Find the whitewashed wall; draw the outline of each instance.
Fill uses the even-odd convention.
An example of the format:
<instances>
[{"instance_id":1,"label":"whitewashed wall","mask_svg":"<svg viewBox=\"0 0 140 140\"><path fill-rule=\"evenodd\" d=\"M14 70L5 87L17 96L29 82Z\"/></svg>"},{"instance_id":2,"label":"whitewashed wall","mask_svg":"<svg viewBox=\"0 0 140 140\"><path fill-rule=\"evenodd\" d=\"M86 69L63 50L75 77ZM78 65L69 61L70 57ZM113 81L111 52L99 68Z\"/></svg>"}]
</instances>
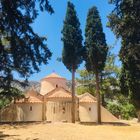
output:
<instances>
[{"instance_id":1,"label":"whitewashed wall","mask_svg":"<svg viewBox=\"0 0 140 140\"><path fill-rule=\"evenodd\" d=\"M17 110L18 112L17 121L42 121L42 104L40 103L29 103L27 104L18 104L18 109Z\"/></svg>"},{"instance_id":2,"label":"whitewashed wall","mask_svg":"<svg viewBox=\"0 0 140 140\"><path fill-rule=\"evenodd\" d=\"M97 122L97 103L80 103L79 108L79 112L80 122ZM114 122L119 120L108 111L108 110L101 106L101 118L102 122Z\"/></svg>"},{"instance_id":3,"label":"whitewashed wall","mask_svg":"<svg viewBox=\"0 0 140 140\"><path fill-rule=\"evenodd\" d=\"M49 78L47 79L43 79L41 82L41 89L40 94L43 95L44 95L49 92L56 88L56 86L65 88L66 89L67 89L66 84L66 80L64 79L59 79L59 80L56 78Z\"/></svg>"},{"instance_id":4,"label":"whitewashed wall","mask_svg":"<svg viewBox=\"0 0 140 140\"><path fill-rule=\"evenodd\" d=\"M80 103L79 106L79 117L81 122L96 122L97 120L97 105L96 107L95 103ZM89 107L91 109L89 112Z\"/></svg>"}]
</instances>

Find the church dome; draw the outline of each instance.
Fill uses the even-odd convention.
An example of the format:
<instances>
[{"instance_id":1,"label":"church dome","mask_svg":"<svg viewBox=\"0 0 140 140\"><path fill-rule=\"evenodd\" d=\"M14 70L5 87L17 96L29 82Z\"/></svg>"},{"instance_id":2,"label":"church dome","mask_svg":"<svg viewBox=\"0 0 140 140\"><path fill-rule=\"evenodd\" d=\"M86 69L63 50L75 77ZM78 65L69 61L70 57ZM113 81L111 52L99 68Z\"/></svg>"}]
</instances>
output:
<instances>
[{"instance_id":1,"label":"church dome","mask_svg":"<svg viewBox=\"0 0 140 140\"><path fill-rule=\"evenodd\" d=\"M49 75L43 78L44 79L57 78L62 79L66 79L57 74L53 72L54 73L52 73Z\"/></svg>"},{"instance_id":2,"label":"church dome","mask_svg":"<svg viewBox=\"0 0 140 140\"><path fill-rule=\"evenodd\" d=\"M40 94L44 95L49 92L53 90L58 87L62 87L67 89L67 86L66 81L67 83L66 79L53 72L54 73L52 73L49 75L45 77L41 80L41 87Z\"/></svg>"}]
</instances>

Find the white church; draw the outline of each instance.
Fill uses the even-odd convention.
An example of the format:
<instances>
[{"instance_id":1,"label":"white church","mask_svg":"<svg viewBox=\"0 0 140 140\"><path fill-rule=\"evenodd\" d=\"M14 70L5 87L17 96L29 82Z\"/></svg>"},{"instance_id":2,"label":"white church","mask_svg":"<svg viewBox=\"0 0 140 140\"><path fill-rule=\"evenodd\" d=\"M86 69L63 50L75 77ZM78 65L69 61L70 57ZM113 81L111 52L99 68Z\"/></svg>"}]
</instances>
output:
<instances>
[{"instance_id":1,"label":"white church","mask_svg":"<svg viewBox=\"0 0 140 140\"><path fill-rule=\"evenodd\" d=\"M71 93L68 89L67 84L67 80L64 78L55 73L53 73L43 78L40 82L41 86L40 90L37 90L33 87L26 91L25 94L25 98L16 101L7 106L3 109L0 112L0 122L32 122L36 121L39 122L43 121L50 122L71 122L71 113L72 97ZM97 102L95 97L88 93L83 93L85 94L78 96L77 94L75 98L76 99L75 114L76 121L81 122L97 122ZM114 116L106 109L102 106L101 107L101 118L102 122L114 122L119 120Z\"/></svg>"}]
</instances>

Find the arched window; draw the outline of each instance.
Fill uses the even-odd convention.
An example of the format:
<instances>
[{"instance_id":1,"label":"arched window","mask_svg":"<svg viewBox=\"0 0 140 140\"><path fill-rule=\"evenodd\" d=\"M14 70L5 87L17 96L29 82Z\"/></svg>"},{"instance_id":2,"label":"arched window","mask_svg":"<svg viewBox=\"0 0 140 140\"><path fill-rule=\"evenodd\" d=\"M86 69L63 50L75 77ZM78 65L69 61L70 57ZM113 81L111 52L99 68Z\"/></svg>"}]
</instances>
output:
<instances>
[{"instance_id":1,"label":"arched window","mask_svg":"<svg viewBox=\"0 0 140 140\"><path fill-rule=\"evenodd\" d=\"M64 115L65 111L65 107L62 108L62 112Z\"/></svg>"},{"instance_id":2,"label":"arched window","mask_svg":"<svg viewBox=\"0 0 140 140\"><path fill-rule=\"evenodd\" d=\"M56 85L56 89L58 87L57 83Z\"/></svg>"},{"instance_id":3,"label":"arched window","mask_svg":"<svg viewBox=\"0 0 140 140\"><path fill-rule=\"evenodd\" d=\"M32 106L31 107L30 105L29 110L32 111Z\"/></svg>"},{"instance_id":4,"label":"arched window","mask_svg":"<svg viewBox=\"0 0 140 140\"><path fill-rule=\"evenodd\" d=\"M89 111L91 111L91 107L89 107Z\"/></svg>"},{"instance_id":5,"label":"arched window","mask_svg":"<svg viewBox=\"0 0 140 140\"><path fill-rule=\"evenodd\" d=\"M53 113L55 114L55 106L53 109Z\"/></svg>"}]
</instances>

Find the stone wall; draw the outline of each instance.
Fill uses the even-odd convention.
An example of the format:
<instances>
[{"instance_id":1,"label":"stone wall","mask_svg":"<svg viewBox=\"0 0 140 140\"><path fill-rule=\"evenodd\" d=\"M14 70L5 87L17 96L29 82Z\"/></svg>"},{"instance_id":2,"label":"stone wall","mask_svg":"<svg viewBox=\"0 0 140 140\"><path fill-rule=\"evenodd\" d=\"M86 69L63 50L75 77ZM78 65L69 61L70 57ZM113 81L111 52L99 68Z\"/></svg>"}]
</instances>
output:
<instances>
[{"instance_id":1,"label":"stone wall","mask_svg":"<svg viewBox=\"0 0 140 140\"><path fill-rule=\"evenodd\" d=\"M19 122L34 121L42 121L42 104L40 103L41 104L37 103L25 103L23 104L12 104L8 106L1 110L0 111L0 122Z\"/></svg>"},{"instance_id":2,"label":"stone wall","mask_svg":"<svg viewBox=\"0 0 140 140\"><path fill-rule=\"evenodd\" d=\"M96 102L94 103L80 103L79 108L79 112L80 122L97 122L97 104ZM119 120L106 109L102 106L101 107L101 121L104 122L114 122Z\"/></svg>"}]
</instances>

